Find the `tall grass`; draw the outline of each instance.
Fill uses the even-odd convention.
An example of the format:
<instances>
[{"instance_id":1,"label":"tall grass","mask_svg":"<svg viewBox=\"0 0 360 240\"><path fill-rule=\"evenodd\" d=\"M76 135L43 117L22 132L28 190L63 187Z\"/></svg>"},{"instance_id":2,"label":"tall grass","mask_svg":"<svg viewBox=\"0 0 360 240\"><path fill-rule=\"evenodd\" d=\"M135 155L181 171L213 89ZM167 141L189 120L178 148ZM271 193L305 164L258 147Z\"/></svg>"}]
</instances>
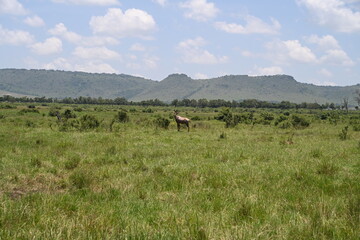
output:
<instances>
[{"instance_id":1,"label":"tall grass","mask_svg":"<svg viewBox=\"0 0 360 240\"><path fill-rule=\"evenodd\" d=\"M19 112L26 107L17 104L17 109L2 109L0 123L0 239L357 239L360 234L360 186L359 141L360 133L349 128L350 138L340 139L339 134L348 124L348 115L344 115L335 125L317 118L317 113L296 113L311 123L306 129L289 128L283 129L276 126L274 122L252 124L240 123L231 128L225 128L225 123L213 119L219 114L210 109L183 109L184 115L199 117L192 124L190 134L184 129L177 133L176 124L170 118L172 109L152 107L151 113L135 106L127 112L128 122L112 121L122 109L109 106L81 106L83 110L76 113L78 120L90 115L99 122L98 126L88 130L69 128L63 131L56 118L48 115L50 108L43 106L35 107L39 112ZM157 126L157 119L167 119L171 121L168 129ZM73 106L60 106L61 113ZM263 113L255 112L254 117L260 119ZM274 120L281 112L274 112Z\"/></svg>"}]
</instances>

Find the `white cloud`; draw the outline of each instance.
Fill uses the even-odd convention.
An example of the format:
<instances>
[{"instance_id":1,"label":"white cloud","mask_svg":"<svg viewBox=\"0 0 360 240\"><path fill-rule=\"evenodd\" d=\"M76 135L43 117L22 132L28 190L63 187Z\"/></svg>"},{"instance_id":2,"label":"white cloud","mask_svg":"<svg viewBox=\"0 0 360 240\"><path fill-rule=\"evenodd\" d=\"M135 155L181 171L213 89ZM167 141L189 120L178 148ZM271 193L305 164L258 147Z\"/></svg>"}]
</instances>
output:
<instances>
[{"instance_id":1,"label":"white cloud","mask_svg":"<svg viewBox=\"0 0 360 240\"><path fill-rule=\"evenodd\" d=\"M23 7L21 3L20 3L16 0L0 0L0 13L10 14L15 15L23 15L27 14L27 10Z\"/></svg>"},{"instance_id":2,"label":"white cloud","mask_svg":"<svg viewBox=\"0 0 360 240\"><path fill-rule=\"evenodd\" d=\"M217 22L213 25L218 29L224 31L228 33L239 34L256 34L254 33L263 34L277 34L281 27L280 23L274 19L270 19L272 20L272 24L269 24L254 16L249 15L245 17L244 18L246 24L245 26L238 24L235 23Z\"/></svg>"},{"instance_id":3,"label":"white cloud","mask_svg":"<svg viewBox=\"0 0 360 240\"><path fill-rule=\"evenodd\" d=\"M155 69L158 67L158 63L160 59L156 56L150 56L146 55L141 58L136 56L136 55L131 54L126 57L129 59L126 64L126 67L135 70L154 69Z\"/></svg>"},{"instance_id":4,"label":"white cloud","mask_svg":"<svg viewBox=\"0 0 360 240\"><path fill-rule=\"evenodd\" d=\"M124 12L120 9L116 8L112 8L108 10L105 16L93 16L90 21L90 25L94 33L99 34L104 34L116 37L148 37L149 33L155 30L156 25L154 18L146 12L142 10L136 9L129 9Z\"/></svg>"},{"instance_id":5,"label":"white cloud","mask_svg":"<svg viewBox=\"0 0 360 240\"><path fill-rule=\"evenodd\" d=\"M330 35L326 35L322 37L320 37L316 35L312 35L309 37L304 38L310 43L317 44L322 50L335 49L341 49L341 48L338 42L334 37Z\"/></svg>"},{"instance_id":6,"label":"white cloud","mask_svg":"<svg viewBox=\"0 0 360 240\"><path fill-rule=\"evenodd\" d=\"M353 9L343 0L298 0L298 3L306 7L311 13L314 17L316 23L322 26L330 27L330 28L340 32L348 32L346 33L356 32L360 31L360 12Z\"/></svg>"},{"instance_id":7,"label":"white cloud","mask_svg":"<svg viewBox=\"0 0 360 240\"><path fill-rule=\"evenodd\" d=\"M333 76L332 72L331 72L328 70L324 68L322 68L318 73L322 75L323 76L328 77L332 77Z\"/></svg>"},{"instance_id":8,"label":"white cloud","mask_svg":"<svg viewBox=\"0 0 360 240\"><path fill-rule=\"evenodd\" d=\"M146 68L150 69L154 69L157 68L158 64L159 58L155 56L147 56L143 58L143 62Z\"/></svg>"},{"instance_id":9,"label":"white cloud","mask_svg":"<svg viewBox=\"0 0 360 240\"><path fill-rule=\"evenodd\" d=\"M113 59L120 58L120 56L117 52L107 49L109 48L103 47L86 48L84 47L77 47L73 53L73 55L74 55L80 58L87 59Z\"/></svg>"},{"instance_id":10,"label":"white cloud","mask_svg":"<svg viewBox=\"0 0 360 240\"><path fill-rule=\"evenodd\" d=\"M184 14L186 18L195 19L193 20L202 21L206 21L213 18L217 15L219 11L216 7L214 3L207 2L207 0L191 0L184 2L180 3L180 7L186 9L187 9Z\"/></svg>"},{"instance_id":11,"label":"white cloud","mask_svg":"<svg viewBox=\"0 0 360 240\"><path fill-rule=\"evenodd\" d=\"M110 65L106 63L99 61L93 61L82 63L74 63L64 58L58 58L53 61L49 63L41 65L40 68L52 70L60 70L73 71L77 71L95 73L118 73L118 71L116 70Z\"/></svg>"},{"instance_id":12,"label":"white cloud","mask_svg":"<svg viewBox=\"0 0 360 240\"><path fill-rule=\"evenodd\" d=\"M313 79L311 82L312 84L320 86L337 86L339 85L335 83L327 80L323 80Z\"/></svg>"},{"instance_id":13,"label":"white cloud","mask_svg":"<svg viewBox=\"0 0 360 240\"><path fill-rule=\"evenodd\" d=\"M81 35L77 34L78 33L68 31L66 27L63 23L59 23L53 28L49 30L49 33L55 36L59 36L70 42L77 43L81 41L82 39Z\"/></svg>"},{"instance_id":14,"label":"white cloud","mask_svg":"<svg viewBox=\"0 0 360 240\"><path fill-rule=\"evenodd\" d=\"M253 71L250 72L250 75L255 76L262 76L267 75L265 76L275 75L284 74L284 72L282 68L278 66L265 67L263 68L255 66Z\"/></svg>"},{"instance_id":15,"label":"white cloud","mask_svg":"<svg viewBox=\"0 0 360 240\"><path fill-rule=\"evenodd\" d=\"M131 52L132 51L137 51L141 52L146 50L146 49L142 44L136 43L134 44L130 47Z\"/></svg>"},{"instance_id":16,"label":"white cloud","mask_svg":"<svg viewBox=\"0 0 360 240\"><path fill-rule=\"evenodd\" d=\"M117 73L119 72L110 65L106 63L96 62L87 62L89 63L75 65L74 70L77 71L87 72L96 73Z\"/></svg>"},{"instance_id":17,"label":"white cloud","mask_svg":"<svg viewBox=\"0 0 360 240\"><path fill-rule=\"evenodd\" d=\"M69 31L63 23L59 23L53 28L49 30L49 33L55 36L58 36L72 43L77 45L94 46L99 46L106 45L111 44L109 45L114 45L118 44L118 40L115 39L115 38L103 36L97 36L85 37L78 34L74 32Z\"/></svg>"},{"instance_id":18,"label":"white cloud","mask_svg":"<svg viewBox=\"0 0 360 240\"><path fill-rule=\"evenodd\" d=\"M257 55L251 52L252 51L245 50L241 52L241 55L245 57L254 57Z\"/></svg>"},{"instance_id":19,"label":"white cloud","mask_svg":"<svg viewBox=\"0 0 360 240\"><path fill-rule=\"evenodd\" d=\"M69 63L67 59L63 58L58 58L53 61L49 63L45 64L43 64L40 68L46 69L49 70L59 70L74 71L73 64Z\"/></svg>"},{"instance_id":20,"label":"white cloud","mask_svg":"<svg viewBox=\"0 0 360 240\"><path fill-rule=\"evenodd\" d=\"M157 3L162 6L166 6L165 5L167 2L167 0L152 0L152 1Z\"/></svg>"},{"instance_id":21,"label":"white cloud","mask_svg":"<svg viewBox=\"0 0 360 240\"><path fill-rule=\"evenodd\" d=\"M70 4L81 5L99 5L103 6L112 5L118 5L120 4L118 0L52 0L53 2L62 3Z\"/></svg>"},{"instance_id":22,"label":"white cloud","mask_svg":"<svg viewBox=\"0 0 360 240\"><path fill-rule=\"evenodd\" d=\"M291 59L301 62L309 63L313 63L317 61L317 59L315 55L311 50L310 48L303 46L302 46L298 40L291 40L287 41L282 42L285 46L289 56L290 56Z\"/></svg>"},{"instance_id":23,"label":"white cloud","mask_svg":"<svg viewBox=\"0 0 360 240\"><path fill-rule=\"evenodd\" d=\"M43 19L36 15L32 17L28 17L24 20L24 24L25 23L30 26L35 27L40 27L45 25L45 23Z\"/></svg>"},{"instance_id":24,"label":"white cloud","mask_svg":"<svg viewBox=\"0 0 360 240\"><path fill-rule=\"evenodd\" d=\"M355 65L355 64L348 55L341 47L338 42L333 36L329 35L323 36L324 37L319 37L316 35L312 35L312 36L305 38L308 42L318 45L323 52L324 50L324 55L320 58L320 62L326 64L336 65L347 66L349 67Z\"/></svg>"},{"instance_id":25,"label":"white cloud","mask_svg":"<svg viewBox=\"0 0 360 240\"><path fill-rule=\"evenodd\" d=\"M60 39L53 37L47 39L43 42L36 43L31 46L32 51L37 54L41 55L45 55L58 53L62 51L62 42Z\"/></svg>"},{"instance_id":26,"label":"white cloud","mask_svg":"<svg viewBox=\"0 0 360 240\"><path fill-rule=\"evenodd\" d=\"M301 43L297 40L290 40L286 41L275 41L271 42L266 45L267 48L270 52L270 59L275 62L279 64L286 64L291 60L298 62L307 63L317 63L318 61L316 56L312 51L311 49L305 46L301 45Z\"/></svg>"},{"instance_id":27,"label":"white cloud","mask_svg":"<svg viewBox=\"0 0 360 240\"><path fill-rule=\"evenodd\" d=\"M194 77L196 79L209 79L208 75L201 73L196 73Z\"/></svg>"},{"instance_id":28,"label":"white cloud","mask_svg":"<svg viewBox=\"0 0 360 240\"><path fill-rule=\"evenodd\" d=\"M183 61L187 63L206 64L211 64L224 63L228 61L228 57L226 56L217 57L206 50L202 48L205 44L206 46L206 42L202 37L198 37L194 39L190 39L180 42L177 47L182 56Z\"/></svg>"},{"instance_id":29,"label":"white cloud","mask_svg":"<svg viewBox=\"0 0 360 240\"><path fill-rule=\"evenodd\" d=\"M326 54L320 59L322 63L330 64L335 65L339 65L346 66L350 67L355 65L355 64L347 54L343 50L339 49L334 49L326 51Z\"/></svg>"},{"instance_id":30,"label":"white cloud","mask_svg":"<svg viewBox=\"0 0 360 240\"><path fill-rule=\"evenodd\" d=\"M20 30L11 30L3 28L0 24L0 45L16 45L14 46L23 45L28 45L34 42L34 37L28 32Z\"/></svg>"}]
</instances>

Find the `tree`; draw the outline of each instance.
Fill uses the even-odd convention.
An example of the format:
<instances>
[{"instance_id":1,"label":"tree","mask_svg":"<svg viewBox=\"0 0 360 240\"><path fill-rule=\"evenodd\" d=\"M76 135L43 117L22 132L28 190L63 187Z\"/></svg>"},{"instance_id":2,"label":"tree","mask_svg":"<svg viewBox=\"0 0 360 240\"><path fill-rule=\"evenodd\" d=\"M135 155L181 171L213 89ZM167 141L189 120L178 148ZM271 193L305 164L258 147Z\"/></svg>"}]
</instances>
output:
<instances>
[{"instance_id":1,"label":"tree","mask_svg":"<svg viewBox=\"0 0 360 240\"><path fill-rule=\"evenodd\" d=\"M355 92L356 96L355 97L356 103L357 101L359 108L360 106L360 89L357 89Z\"/></svg>"},{"instance_id":2,"label":"tree","mask_svg":"<svg viewBox=\"0 0 360 240\"><path fill-rule=\"evenodd\" d=\"M343 107L346 111L347 113L348 111L348 98L346 97L344 98L343 99Z\"/></svg>"}]
</instances>

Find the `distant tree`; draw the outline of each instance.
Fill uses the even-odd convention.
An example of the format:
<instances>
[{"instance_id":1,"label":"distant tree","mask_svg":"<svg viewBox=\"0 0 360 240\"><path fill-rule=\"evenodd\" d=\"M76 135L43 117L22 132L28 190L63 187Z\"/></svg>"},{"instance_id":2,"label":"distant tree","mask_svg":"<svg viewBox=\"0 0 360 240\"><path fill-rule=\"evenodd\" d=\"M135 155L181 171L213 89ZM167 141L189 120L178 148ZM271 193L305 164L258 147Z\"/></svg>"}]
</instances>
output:
<instances>
[{"instance_id":1,"label":"distant tree","mask_svg":"<svg viewBox=\"0 0 360 240\"><path fill-rule=\"evenodd\" d=\"M360 107L360 89L358 89L355 91L356 97L355 95L355 99L359 107Z\"/></svg>"},{"instance_id":2,"label":"distant tree","mask_svg":"<svg viewBox=\"0 0 360 240\"><path fill-rule=\"evenodd\" d=\"M343 107L348 113L348 101L349 101L347 97L346 97L344 98L343 99Z\"/></svg>"},{"instance_id":3,"label":"distant tree","mask_svg":"<svg viewBox=\"0 0 360 240\"><path fill-rule=\"evenodd\" d=\"M179 100L178 99L174 99L171 103L171 105L177 107L179 103Z\"/></svg>"},{"instance_id":4,"label":"distant tree","mask_svg":"<svg viewBox=\"0 0 360 240\"><path fill-rule=\"evenodd\" d=\"M334 103L330 103L329 108L333 110L337 108L336 107Z\"/></svg>"},{"instance_id":5,"label":"distant tree","mask_svg":"<svg viewBox=\"0 0 360 240\"><path fill-rule=\"evenodd\" d=\"M118 97L114 99L114 103L117 105L127 105L128 103L128 102L125 98L121 97Z\"/></svg>"},{"instance_id":6,"label":"distant tree","mask_svg":"<svg viewBox=\"0 0 360 240\"><path fill-rule=\"evenodd\" d=\"M207 107L209 103L208 100L203 98L204 99L200 99L197 101L198 107L203 108Z\"/></svg>"}]
</instances>

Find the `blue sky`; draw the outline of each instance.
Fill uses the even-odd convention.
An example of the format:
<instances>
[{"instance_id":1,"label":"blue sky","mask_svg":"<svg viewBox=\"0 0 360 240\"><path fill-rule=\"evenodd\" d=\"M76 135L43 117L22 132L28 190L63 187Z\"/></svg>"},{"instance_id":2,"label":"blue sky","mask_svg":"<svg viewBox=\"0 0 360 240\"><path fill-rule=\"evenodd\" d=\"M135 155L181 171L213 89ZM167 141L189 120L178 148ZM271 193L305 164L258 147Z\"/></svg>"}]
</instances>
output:
<instances>
[{"instance_id":1,"label":"blue sky","mask_svg":"<svg viewBox=\"0 0 360 240\"><path fill-rule=\"evenodd\" d=\"M297 81L319 85L346 86L360 83L360 0L227 0L44 0L0 0L0 68L52 69L74 71L117 73L122 73L139 76L155 80L161 80L171 73L184 73L195 79L209 78L227 75L263 75L286 74L294 76Z\"/></svg>"}]
</instances>

